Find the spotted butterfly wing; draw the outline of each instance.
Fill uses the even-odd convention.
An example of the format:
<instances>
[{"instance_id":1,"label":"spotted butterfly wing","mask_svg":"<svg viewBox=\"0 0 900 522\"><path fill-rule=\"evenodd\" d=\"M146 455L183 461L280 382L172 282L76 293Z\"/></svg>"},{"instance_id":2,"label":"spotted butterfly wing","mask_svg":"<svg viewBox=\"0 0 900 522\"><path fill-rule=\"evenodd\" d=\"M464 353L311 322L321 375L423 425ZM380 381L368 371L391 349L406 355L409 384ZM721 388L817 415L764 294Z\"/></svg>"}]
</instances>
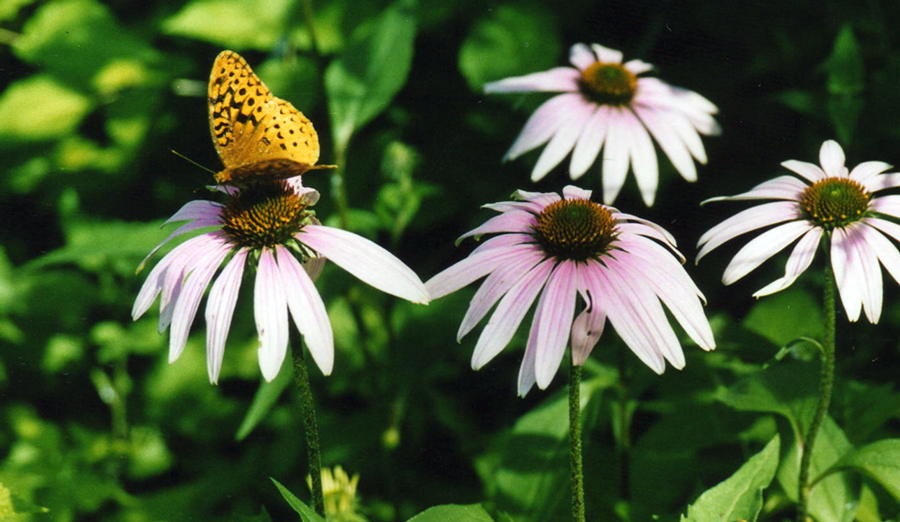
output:
<instances>
[{"instance_id":1,"label":"spotted butterfly wing","mask_svg":"<svg viewBox=\"0 0 900 522\"><path fill-rule=\"evenodd\" d=\"M215 175L217 183L243 186L260 180L289 179L312 169L333 168L329 165L315 165L319 155L318 137L312 123L290 103L274 96L241 56L231 51L223 51L216 59L211 73L208 92L210 129L216 150L226 169Z\"/></svg>"}]
</instances>

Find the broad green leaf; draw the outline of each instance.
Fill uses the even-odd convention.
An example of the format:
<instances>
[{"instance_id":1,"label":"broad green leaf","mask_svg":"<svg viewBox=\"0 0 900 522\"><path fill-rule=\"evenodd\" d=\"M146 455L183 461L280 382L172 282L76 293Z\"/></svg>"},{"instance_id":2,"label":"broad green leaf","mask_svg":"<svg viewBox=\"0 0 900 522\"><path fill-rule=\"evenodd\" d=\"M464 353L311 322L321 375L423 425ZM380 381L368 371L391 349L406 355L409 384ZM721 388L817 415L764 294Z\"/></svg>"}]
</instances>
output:
<instances>
[{"instance_id":1,"label":"broad green leaf","mask_svg":"<svg viewBox=\"0 0 900 522\"><path fill-rule=\"evenodd\" d=\"M498 7L487 12L486 16L477 22L461 46L459 57L459 68L471 88L480 91L484 83L508 77L542 71L557 65L565 65L559 63L562 46L553 11L532 4L510 3Z\"/></svg>"},{"instance_id":2,"label":"broad green leaf","mask_svg":"<svg viewBox=\"0 0 900 522\"><path fill-rule=\"evenodd\" d=\"M163 22L162 29L166 33L205 41L238 50L248 49L271 50L284 35L293 9L300 11L297 3L292 0L196 0L187 4L182 10Z\"/></svg>"},{"instance_id":3,"label":"broad green leaf","mask_svg":"<svg viewBox=\"0 0 900 522\"><path fill-rule=\"evenodd\" d=\"M5 22L14 19L21 9L35 2L35 0L2 0L0 3L0 21Z\"/></svg>"},{"instance_id":4,"label":"broad green leaf","mask_svg":"<svg viewBox=\"0 0 900 522\"><path fill-rule=\"evenodd\" d=\"M45 513L49 511L46 507L40 507L18 496L9 489L0 481L0 520L4 520L8 517L13 517L19 515L24 515L34 513Z\"/></svg>"},{"instance_id":5,"label":"broad green leaf","mask_svg":"<svg viewBox=\"0 0 900 522\"><path fill-rule=\"evenodd\" d=\"M352 135L386 108L406 82L412 62L413 43L416 32L416 22L411 0L400 0L382 13L371 26L365 26L358 31L341 56L330 64L325 73L325 84L332 121L332 131L336 151L346 150Z\"/></svg>"},{"instance_id":6,"label":"broad green leaf","mask_svg":"<svg viewBox=\"0 0 900 522\"><path fill-rule=\"evenodd\" d=\"M855 130L864 106L864 101L860 96L842 95L838 95L829 97L827 105L829 120L834 127L839 141L845 145L849 144L853 138Z\"/></svg>"},{"instance_id":7,"label":"broad green leaf","mask_svg":"<svg viewBox=\"0 0 900 522\"><path fill-rule=\"evenodd\" d=\"M773 364L769 367L746 377L727 389L719 391L719 400L738 411L749 411L781 414L788 420L796 437L800 437L806 430L812 418L817 402L817 394L818 364L793 361L782 361Z\"/></svg>"},{"instance_id":8,"label":"broad green leaf","mask_svg":"<svg viewBox=\"0 0 900 522\"><path fill-rule=\"evenodd\" d=\"M266 415L269 411L277 402L283 392L290 384L293 373L287 368L283 368L272 382L262 382L235 436L236 440L240 441L246 438Z\"/></svg>"},{"instance_id":9,"label":"broad green leaf","mask_svg":"<svg viewBox=\"0 0 900 522\"><path fill-rule=\"evenodd\" d=\"M833 95L854 95L860 93L865 88L865 72L862 54L858 43L855 37L851 26L848 24L843 26L835 41L833 51L825 64L828 71L828 91Z\"/></svg>"},{"instance_id":10,"label":"broad green leaf","mask_svg":"<svg viewBox=\"0 0 900 522\"><path fill-rule=\"evenodd\" d=\"M762 298L753 308L742 323L745 328L768 339L778 346L783 346L797 338L804 336L821 339L823 319L820 302L812 296L810 292L800 288L795 288Z\"/></svg>"},{"instance_id":11,"label":"broad green leaf","mask_svg":"<svg viewBox=\"0 0 900 522\"><path fill-rule=\"evenodd\" d=\"M274 58L267 60L254 69L258 75L275 95L289 101L297 108L308 115L321 98L321 83L315 62L309 57L299 56L289 60Z\"/></svg>"},{"instance_id":12,"label":"broad green leaf","mask_svg":"<svg viewBox=\"0 0 900 522\"><path fill-rule=\"evenodd\" d=\"M325 522L325 520L316 513L274 478L270 478L284 498L295 512L297 512L303 522Z\"/></svg>"},{"instance_id":13,"label":"broad green leaf","mask_svg":"<svg viewBox=\"0 0 900 522\"><path fill-rule=\"evenodd\" d=\"M873 435L890 421L900 415L900 395L893 384L878 385L853 381L848 381L837 389L835 410L840 411L839 418L853 421L845 424L845 430L849 439L857 444L874 439Z\"/></svg>"},{"instance_id":14,"label":"broad green leaf","mask_svg":"<svg viewBox=\"0 0 900 522\"><path fill-rule=\"evenodd\" d=\"M848 469L857 471L881 484L895 499L900 500L900 439L888 439L875 442L853 450L845 455L822 476Z\"/></svg>"},{"instance_id":15,"label":"broad green leaf","mask_svg":"<svg viewBox=\"0 0 900 522\"><path fill-rule=\"evenodd\" d=\"M681 522L719 522L723 520L745 520L751 522L756 520L763 505L762 491L770 485L778 467L780 443L780 438L776 435L761 452L752 457L730 478L703 493L687 510L687 515L681 517Z\"/></svg>"},{"instance_id":16,"label":"broad green leaf","mask_svg":"<svg viewBox=\"0 0 900 522\"><path fill-rule=\"evenodd\" d=\"M21 37L14 40L13 49L17 56L27 62L68 81L74 80L82 88L92 86L106 92L146 82L151 77L145 64L162 62L162 55L146 42L139 39L134 32L121 27L105 6L95 0L54 0L41 6L25 25Z\"/></svg>"},{"instance_id":17,"label":"broad green leaf","mask_svg":"<svg viewBox=\"0 0 900 522\"><path fill-rule=\"evenodd\" d=\"M60 138L74 131L94 105L87 97L61 83L48 74L38 74L11 83L0 97L0 143L4 143L4 148L25 141L46 141Z\"/></svg>"},{"instance_id":18,"label":"broad green leaf","mask_svg":"<svg viewBox=\"0 0 900 522\"><path fill-rule=\"evenodd\" d=\"M834 474L818 482L813 488L810 496L809 509L815 519L821 521L839 521L852 520L859 498L858 488L852 488L845 474ZM830 417L826 417L818 435L813 453L810 471L811 480L819 476L842 457L852 450L852 446L842 431ZM782 459L777 475L778 480L788 498L797 502L799 467L801 456L798 443L794 441Z\"/></svg>"},{"instance_id":19,"label":"broad green leaf","mask_svg":"<svg viewBox=\"0 0 900 522\"><path fill-rule=\"evenodd\" d=\"M493 520L487 512L479 505L450 505L436 506L428 509L408 520L408 522L493 522Z\"/></svg>"}]
</instances>

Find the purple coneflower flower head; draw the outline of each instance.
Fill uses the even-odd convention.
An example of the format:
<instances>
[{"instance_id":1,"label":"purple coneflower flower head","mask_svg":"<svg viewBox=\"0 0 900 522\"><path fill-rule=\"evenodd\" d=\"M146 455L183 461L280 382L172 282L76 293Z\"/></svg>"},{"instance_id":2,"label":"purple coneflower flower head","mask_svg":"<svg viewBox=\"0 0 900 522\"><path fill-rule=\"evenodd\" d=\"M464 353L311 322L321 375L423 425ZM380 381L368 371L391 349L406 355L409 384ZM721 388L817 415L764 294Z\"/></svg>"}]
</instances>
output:
<instances>
[{"instance_id":1,"label":"purple coneflower flower head","mask_svg":"<svg viewBox=\"0 0 900 522\"><path fill-rule=\"evenodd\" d=\"M425 284L433 299L444 296L486 276L472 300L458 332L459 341L497 305L479 338L472 357L472 368L478 370L496 356L509 342L533 303L538 300L518 380L518 394L524 396L536 382L542 390L548 386L562 361L567 345L571 342L573 362L582 366L599 339L608 320L631 350L655 372L663 373L666 361L680 370L685 364L682 348L664 312L663 303L690 336L704 350L714 349L713 335L702 308L703 296L682 266L683 260L672 236L658 225L589 200L592 192L568 185L561 196L555 193L515 192L520 200L485 205L499 214L461 237L498 234L484 242L465 259L434 276ZM579 294L584 310L575 315Z\"/></svg>"},{"instance_id":2,"label":"purple coneflower flower head","mask_svg":"<svg viewBox=\"0 0 900 522\"><path fill-rule=\"evenodd\" d=\"M331 374L334 360L333 333L324 304L313 283L328 259L377 289L417 303L428 303L429 297L421 281L405 264L373 242L344 230L320 225L309 208L318 201L319 193L303 186L296 180L257 183L240 191L232 188L221 189L229 195L225 204L209 201L190 201L165 223L186 221L148 255L148 259L164 244L176 236L202 228L214 228L175 247L150 272L136 299L132 313L135 320L142 316L160 295L159 333L170 327L169 361L174 362L182 352L191 326L207 287L213 282L206 305L208 374L212 383L217 382L232 318L244 274L247 268L256 268L253 292L254 313L259 337L259 362L264 379L271 381L277 375L287 352L290 315L302 335L315 362L325 375ZM225 267L215 276L223 262Z\"/></svg>"},{"instance_id":3,"label":"purple coneflower flower head","mask_svg":"<svg viewBox=\"0 0 900 522\"><path fill-rule=\"evenodd\" d=\"M849 320L857 321L862 309L871 323L878 323L882 310L883 292L880 262L896 281L900 281L900 253L888 237L900 241L900 226L889 219L900 219L900 195L873 197L874 192L900 186L900 173L884 174L892 166L880 161L863 162L850 171L845 165L845 155L839 144L829 139L820 148L820 165L794 160L785 161L781 164L801 177L784 175L765 182L740 195L714 198L707 201L738 200L774 200L743 211L712 228L700 238L698 260L723 243L748 232L775 225L743 246L728 265L723 276L723 284L728 285L740 279L792 243L797 241L786 263L785 275L756 292L753 297L768 295L789 287L811 264L820 243L824 238L841 300Z\"/></svg>"},{"instance_id":4,"label":"purple coneflower flower head","mask_svg":"<svg viewBox=\"0 0 900 522\"><path fill-rule=\"evenodd\" d=\"M603 201L612 205L623 185L630 165L633 169L643 200L649 207L653 204L658 183L658 162L653 140L657 143L679 173L688 181L696 181L697 175L694 160L705 165L707 157L700 135L718 135L721 129L712 116L719 111L716 106L698 93L672 86L656 78L639 76L653 69L651 65L639 60L622 63L622 53L596 44L589 46L578 43L570 49L570 62L575 67L560 67L519 77L509 78L485 84L485 93L542 92L562 93L548 100L534 112L503 160L510 160L547 143L532 172L532 181L538 181L572 152L569 173L572 180L580 179L603 150Z\"/></svg>"}]
</instances>

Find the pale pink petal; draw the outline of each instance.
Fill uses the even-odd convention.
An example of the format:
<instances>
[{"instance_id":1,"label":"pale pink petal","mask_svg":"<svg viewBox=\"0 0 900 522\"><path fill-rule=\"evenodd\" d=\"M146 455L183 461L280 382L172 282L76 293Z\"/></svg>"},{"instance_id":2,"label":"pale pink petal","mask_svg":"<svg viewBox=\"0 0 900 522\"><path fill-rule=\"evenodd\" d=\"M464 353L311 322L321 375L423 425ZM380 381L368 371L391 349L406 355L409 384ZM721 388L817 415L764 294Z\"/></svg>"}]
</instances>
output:
<instances>
[{"instance_id":1,"label":"pale pink petal","mask_svg":"<svg viewBox=\"0 0 900 522\"><path fill-rule=\"evenodd\" d=\"M817 165L811 163L795 160L789 160L781 163L782 166L798 174L810 182L814 183L823 179L827 176L823 170Z\"/></svg>"},{"instance_id":2,"label":"pale pink petal","mask_svg":"<svg viewBox=\"0 0 900 522\"><path fill-rule=\"evenodd\" d=\"M888 173L884 174L881 174L867 180L863 185L870 192L875 192L900 186L900 173Z\"/></svg>"},{"instance_id":3,"label":"pale pink petal","mask_svg":"<svg viewBox=\"0 0 900 522\"><path fill-rule=\"evenodd\" d=\"M617 64L621 63L623 55L622 55L621 51L616 50L596 44L592 44L591 48L600 62L612 64Z\"/></svg>"},{"instance_id":4,"label":"pale pink petal","mask_svg":"<svg viewBox=\"0 0 900 522\"><path fill-rule=\"evenodd\" d=\"M672 247L677 247L676 239L664 228L648 220L629 214L615 211L613 214L614 219L632 221L640 224L647 228L651 229L651 231L640 231L640 228L635 229L635 233L657 238Z\"/></svg>"},{"instance_id":5,"label":"pale pink petal","mask_svg":"<svg viewBox=\"0 0 900 522\"><path fill-rule=\"evenodd\" d=\"M563 195L565 199L571 199L590 200L593 191L589 190L582 189L573 185L568 185L563 188Z\"/></svg>"},{"instance_id":6,"label":"pale pink petal","mask_svg":"<svg viewBox=\"0 0 900 522\"><path fill-rule=\"evenodd\" d=\"M204 263L225 241L221 233L208 233L189 240L193 245L189 256L180 256L172 261L163 276L160 304L160 315L158 329L161 334L171 324L176 303L182 290L184 281L188 274L200 263Z\"/></svg>"},{"instance_id":7,"label":"pale pink petal","mask_svg":"<svg viewBox=\"0 0 900 522\"><path fill-rule=\"evenodd\" d=\"M279 244L276 248L277 265L284 288L287 304L296 326L300 332L313 359L324 375L331 375L334 362L334 344L332 327L323 301L311 279L294 256L284 247ZM298 346L293 349L302 349Z\"/></svg>"},{"instance_id":8,"label":"pale pink petal","mask_svg":"<svg viewBox=\"0 0 900 522\"><path fill-rule=\"evenodd\" d=\"M785 175L764 182L758 185L747 192L733 196L724 196L711 198L702 202L701 205L717 201L731 201L761 199L782 199L786 200L799 201L803 191L809 186L793 176Z\"/></svg>"},{"instance_id":9,"label":"pale pink petal","mask_svg":"<svg viewBox=\"0 0 900 522\"><path fill-rule=\"evenodd\" d=\"M573 363L580 366L584 364L602 335L606 320L606 315L601 306L599 298L592 296L590 305L581 312L575 319L572 326L572 333L571 340Z\"/></svg>"},{"instance_id":10,"label":"pale pink petal","mask_svg":"<svg viewBox=\"0 0 900 522\"><path fill-rule=\"evenodd\" d=\"M160 293L165 279L170 268L180 272L184 264L198 251L203 250L209 239L199 236L179 245L160 260L147 277L138 294L132 310L132 317L135 321L146 312Z\"/></svg>"},{"instance_id":11,"label":"pale pink petal","mask_svg":"<svg viewBox=\"0 0 900 522\"><path fill-rule=\"evenodd\" d=\"M642 61L638 59L634 59L625 63L624 67L634 74L637 75L647 72L653 69L653 65Z\"/></svg>"},{"instance_id":12,"label":"pale pink petal","mask_svg":"<svg viewBox=\"0 0 900 522\"><path fill-rule=\"evenodd\" d=\"M673 255L671 249L640 235L622 233L619 237L616 247L628 253L641 258L652 263L654 268L665 273L665 278L675 281L678 285L691 290L700 301L705 304L705 297L684 269L682 265L683 261Z\"/></svg>"},{"instance_id":13,"label":"pale pink petal","mask_svg":"<svg viewBox=\"0 0 900 522\"><path fill-rule=\"evenodd\" d=\"M289 332L288 313L284 284L281 279L272 250L264 247L260 256L254 291L254 313L259 339L258 357L262 374L266 381L272 381L278 374L287 353Z\"/></svg>"},{"instance_id":14,"label":"pale pink petal","mask_svg":"<svg viewBox=\"0 0 900 522\"><path fill-rule=\"evenodd\" d=\"M466 258L437 274L425 283L427 290L433 299L445 296L487 275L500 266L537 249L532 245L516 245L501 250L497 249L481 252L474 252Z\"/></svg>"},{"instance_id":15,"label":"pale pink petal","mask_svg":"<svg viewBox=\"0 0 900 522\"><path fill-rule=\"evenodd\" d=\"M814 226L804 221L793 221L776 227L763 233L746 244L735 256L726 268L722 280L724 285L729 285L740 279L756 268L765 261L783 249Z\"/></svg>"},{"instance_id":16,"label":"pale pink petal","mask_svg":"<svg viewBox=\"0 0 900 522\"><path fill-rule=\"evenodd\" d=\"M883 284L881 270L875 252L869 249L861 230L868 227L860 223L856 223L846 227L847 237L847 243L853 252L853 259L851 270L855 279L860 282L859 287L862 298L863 308L867 317L872 324L877 324L881 315L883 304Z\"/></svg>"},{"instance_id":17,"label":"pale pink petal","mask_svg":"<svg viewBox=\"0 0 900 522\"><path fill-rule=\"evenodd\" d=\"M554 261L548 259L534 267L513 286L500 301L478 340L472 356L472 368L478 370L497 355L508 344L522 320L550 274Z\"/></svg>"},{"instance_id":18,"label":"pale pink petal","mask_svg":"<svg viewBox=\"0 0 900 522\"><path fill-rule=\"evenodd\" d=\"M532 181L538 181L544 177L566 157L573 149L582 131L597 108L594 104L584 101L582 109L571 113L567 119L554 135L541 154L531 174Z\"/></svg>"},{"instance_id":19,"label":"pale pink petal","mask_svg":"<svg viewBox=\"0 0 900 522\"><path fill-rule=\"evenodd\" d=\"M695 128L692 124L684 115L671 111L657 111L661 118L668 123L691 154L700 164L707 164L707 156L700 136Z\"/></svg>"},{"instance_id":20,"label":"pale pink petal","mask_svg":"<svg viewBox=\"0 0 900 522\"><path fill-rule=\"evenodd\" d=\"M822 145L820 149L820 162L822 169L826 172L828 176L835 177L847 176L848 174L845 165L845 157L844 152L840 145L835 140L827 140Z\"/></svg>"},{"instance_id":21,"label":"pale pink petal","mask_svg":"<svg viewBox=\"0 0 900 522\"><path fill-rule=\"evenodd\" d=\"M538 72L516 77L512 77L497 81L485 83L484 90L485 94L530 92L572 92L578 89L578 81L580 74L579 70L569 67L557 67L546 71Z\"/></svg>"},{"instance_id":22,"label":"pale pink petal","mask_svg":"<svg viewBox=\"0 0 900 522\"><path fill-rule=\"evenodd\" d=\"M894 279L896 282L900 283L900 252L898 252L897 247L877 230L869 226L864 226L860 228L860 233L870 248L876 255L881 263Z\"/></svg>"},{"instance_id":23,"label":"pale pink petal","mask_svg":"<svg viewBox=\"0 0 900 522\"><path fill-rule=\"evenodd\" d=\"M320 255L314 253L302 263L302 266L311 280L315 282L321 274L326 263L326 258Z\"/></svg>"},{"instance_id":24,"label":"pale pink petal","mask_svg":"<svg viewBox=\"0 0 900 522\"><path fill-rule=\"evenodd\" d=\"M517 210L518 211L524 211L534 213L539 213L543 207L536 203L525 201L503 201L505 202L500 202L482 205L482 208L493 210L497 212L505 212Z\"/></svg>"},{"instance_id":25,"label":"pale pink petal","mask_svg":"<svg viewBox=\"0 0 900 522\"><path fill-rule=\"evenodd\" d=\"M790 201L779 201L755 206L738 213L712 228L701 236L697 246L702 248L697 254L696 261L698 262L709 252L728 241L745 233L775 224L800 218L800 209L797 203Z\"/></svg>"},{"instance_id":26,"label":"pale pink petal","mask_svg":"<svg viewBox=\"0 0 900 522\"><path fill-rule=\"evenodd\" d=\"M588 46L582 43L577 43L571 47L569 59L571 64L581 70L585 69L597 61L597 59L594 54Z\"/></svg>"},{"instance_id":27,"label":"pale pink petal","mask_svg":"<svg viewBox=\"0 0 900 522\"><path fill-rule=\"evenodd\" d=\"M248 252L247 248L241 248L231 259L213 284L208 297L205 315L207 326L207 365L210 382L216 385L220 373L228 334L230 330L231 323L242 280L243 271Z\"/></svg>"},{"instance_id":28,"label":"pale pink petal","mask_svg":"<svg viewBox=\"0 0 900 522\"><path fill-rule=\"evenodd\" d=\"M900 195L888 195L872 199L869 205L869 208L878 212L881 213L900 218Z\"/></svg>"},{"instance_id":29,"label":"pale pink petal","mask_svg":"<svg viewBox=\"0 0 900 522\"><path fill-rule=\"evenodd\" d=\"M634 105L632 109L636 113L678 172L688 181L696 181L697 175L695 164L686 146L678 134L667 121L660 117L655 109L638 105Z\"/></svg>"},{"instance_id":30,"label":"pale pink petal","mask_svg":"<svg viewBox=\"0 0 900 522\"><path fill-rule=\"evenodd\" d=\"M229 244L222 242L210 248L194 265L184 279L183 286L174 307L171 324L169 354L169 363L174 362L181 354L185 345L191 325L194 319L204 293L217 269L228 253L231 248Z\"/></svg>"},{"instance_id":31,"label":"pale pink petal","mask_svg":"<svg viewBox=\"0 0 900 522\"><path fill-rule=\"evenodd\" d=\"M593 289L593 295L603 296L604 308L607 312L610 323L628 347L650 368L658 374L663 374L665 367L665 361L657 346L656 340L645 324L645 320L636 311L627 300L621 296L617 284L610 281L609 275L611 271L596 261L588 260L588 268L584 272Z\"/></svg>"},{"instance_id":32,"label":"pale pink petal","mask_svg":"<svg viewBox=\"0 0 900 522\"><path fill-rule=\"evenodd\" d=\"M848 243L846 232L843 228L835 228L832 233L832 240L830 249L832 266L839 294L849 321L854 322L858 320L862 306L862 294L860 286L863 282L855 278L854 256L852 249Z\"/></svg>"},{"instance_id":33,"label":"pale pink petal","mask_svg":"<svg viewBox=\"0 0 900 522\"><path fill-rule=\"evenodd\" d=\"M492 233L505 233L530 232L536 223L535 215L529 212L518 210L503 213L491 218L483 224L468 232L459 237L457 241L458 242L465 238L475 236Z\"/></svg>"},{"instance_id":34,"label":"pale pink petal","mask_svg":"<svg viewBox=\"0 0 900 522\"><path fill-rule=\"evenodd\" d=\"M670 251L674 255L682 262L686 261L684 257L668 239L667 237L654 228L646 226L642 224L632 223L619 223L616 227L619 234L630 234L643 236L653 238L663 243Z\"/></svg>"},{"instance_id":35,"label":"pale pink petal","mask_svg":"<svg viewBox=\"0 0 900 522\"><path fill-rule=\"evenodd\" d=\"M514 246L526 243L534 243L534 239L530 234L507 233L492 237L482 242L470 255Z\"/></svg>"},{"instance_id":36,"label":"pale pink petal","mask_svg":"<svg viewBox=\"0 0 900 522\"><path fill-rule=\"evenodd\" d=\"M622 126L625 122L622 110L617 108L610 110L608 128L604 149L602 182L604 203L608 205L613 203L624 184L629 167L629 161L631 145L630 134L623 131Z\"/></svg>"},{"instance_id":37,"label":"pale pink petal","mask_svg":"<svg viewBox=\"0 0 900 522\"><path fill-rule=\"evenodd\" d=\"M458 330L457 337L457 343L484 317L503 295L530 270L544 258L544 254L536 249L535 250L523 253L505 263L498 266L487 278L473 297L465 316Z\"/></svg>"},{"instance_id":38,"label":"pale pink petal","mask_svg":"<svg viewBox=\"0 0 900 522\"><path fill-rule=\"evenodd\" d=\"M522 190L517 190L514 194L514 196L523 200L539 204L543 207L545 207L561 199L559 195L555 193L550 193L530 192Z\"/></svg>"},{"instance_id":39,"label":"pale pink petal","mask_svg":"<svg viewBox=\"0 0 900 522\"><path fill-rule=\"evenodd\" d=\"M545 102L530 116L523 129L503 158L503 161L509 161L547 142L569 118L571 113L584 110L585 102L581 93L567 93L556 96Z\"/></svg>"},{"instance_id":40,"label":"pale pink petal","mask_svg":"<svg viewBox=\"0 0 900 522\"><path fill-rule=\"evenodd\" d=\"M525 397L528 392L536 383L535 363L536 359L536 354L540 347L537 344L538 323L543 308L542 304L547 295L543 292L538 302L530 330L525 351L520 368L518 377L517 392L520 397Z\"/></svg>"},{"instance_id":41,"label":"pale pink petal","mask_svg":"<svg viewBox=\"0 0 900 522\"><path fill-rule=\"evenodd\" d=\"M382 291L408 300L415 303L424 304L429 301L429 295L423 284L413 271L389 252L371 241L355 234L337 228L315 225L306 225L296 236L298 240L321 254L362 281Z\"/></svg>"},{"instance_id":42,"label":"pale pink petal","mask_svg":"<svg viewBox=\"0 0 900 522\"><path fill-rule=\"evenodd\" d=\"M643 125L631 111L623 111L625 125L631 136L631 146L630 150L632 167L643 200L648 207L653 205L658 184L658 164L655 149L649 135Z\"/></svg>"},{"instance_id":43,"label":"pale pink petal","mask_svg":"<svg viewBox=\"0 0 900 522\"><path fill-rule=\"evenodd\" d=\"M156 254L161 248L171 240L180 235L202 228L221 225L217 217L215 218L200 218L180 226L148 253L139 265L137 272L141 271L152 256Z\"/></svg>"},{"instance_id":44,"label":"pale pink petal","mask_svg":"<svg viewBox=\"0 0 900 522\"><path fill-rule=\"evenodd\" d=\"M602 147L608 126L610 110L609 106L602 105L597 107L586 124L574 148L570 164L569 173L571 179L575 180L581 177L594 162Z\"/></svg>"},{"instance_id":45,"label":"pale pink petal","mask_svg":"<svg viewBox=\"0 0 900 522\"><path fill-rule=\"evenodd\" d=\"M570 336L576 301L576 267L574 261L563 261L554 270L547 282L539 306L540 314L535 317L534 326L537 330L537 349L535 363L535 375L539 389L545 389L550 384L565 354L565 350Z\"/></svg>"},{"instance_id":46,"label":"pale pink petal","mask_svg":"<svg viewBox=\"0 0 900 522\"><path fill-rule=\"evenodd\" d=\"M823 233L822 229L818 227L813 227L799 240L788 259L785 269L785 276L776 280L754 293L753 297L760 297L772 294L787 288L810 266L813 260Z\"/></svg>"},{"instance_id":47,"label":"pale pink petal","mask_svg":"<svg viewBox=\"0 0 900 522\"><path fill-rule=\"evenodd\" d=\"M868 187L868 183L887 170L891 169L893 165L879 161L867 161L859 164L853 168L849 175L850 178L866 187L867 190L874 191Z\"/></svg>"},{"instance_id":48,"label":"pale pink petal","mask_svg":"<svg viewBox=\"0 0 900 522\"><path fill-rule=\"evenodd\" d=\"M172 216L164 222L164 225L174 222L195 220L199 219L204 220L215 220L219 218L223 205L217 202L201 200L193 200L184 205Z\"/></svg>"},{"instance_id":49,"label":"pale pink petal","mask_svg":"<svg viewBox=\"0 0 900 522\"><path fill-rule=\"evenodd\" d=\"M900 241L900 225L880 218L864 218L864 222L873 227L881 231L891 237L895 240Z\"/></svg>"}]
</instances>

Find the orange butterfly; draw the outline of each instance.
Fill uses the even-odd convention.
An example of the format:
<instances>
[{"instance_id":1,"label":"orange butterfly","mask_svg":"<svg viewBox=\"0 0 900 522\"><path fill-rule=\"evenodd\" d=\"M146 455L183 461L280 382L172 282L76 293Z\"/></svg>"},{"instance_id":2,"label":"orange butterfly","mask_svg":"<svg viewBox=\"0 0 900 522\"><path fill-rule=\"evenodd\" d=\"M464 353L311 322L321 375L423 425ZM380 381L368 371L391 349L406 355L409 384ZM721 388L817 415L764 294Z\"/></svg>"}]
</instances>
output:
<instances>
[{"instance_id":1,"label":"orange butterfly","mask_svg":"<svg viewBox=\"0 0 900 522\"><path fill-rule=\"evenodd\" d=\"M308 119L290 103L274 96L252 70L244 59L235 52L223 50L216 59L211 73L208 91L210 128L214 144L225 169L215 174L216 183L244 187L259 181L283 180L295 177L314 169L337 168L333 165L316 165L320 151L317 133Z\"/></svg>"}]
</instances>

